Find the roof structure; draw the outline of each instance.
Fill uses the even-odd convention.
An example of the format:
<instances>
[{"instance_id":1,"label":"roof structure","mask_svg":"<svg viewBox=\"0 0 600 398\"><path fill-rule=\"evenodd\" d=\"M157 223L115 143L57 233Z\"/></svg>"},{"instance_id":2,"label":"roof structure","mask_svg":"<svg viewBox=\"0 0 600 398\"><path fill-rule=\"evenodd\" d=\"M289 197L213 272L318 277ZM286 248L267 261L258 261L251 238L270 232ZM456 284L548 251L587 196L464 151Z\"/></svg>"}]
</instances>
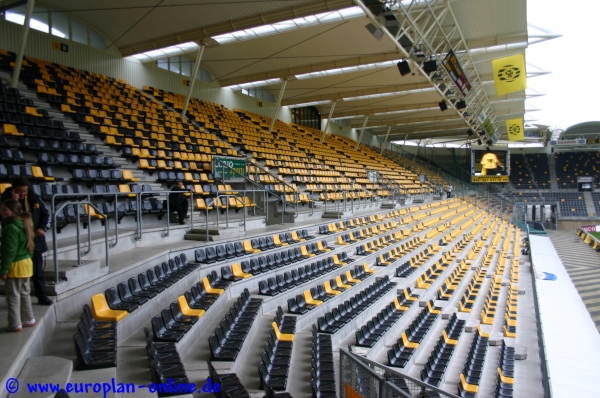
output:
<instances>
[{"instance_id":1,"label":"roof structure","mask_svg":"<svg viewBox=\"0 0 600 398\"><path fill-rule=\"evenodd\" d=\"M332 120L344 120L353 128L361 128L367 115L366 130L376 135L390 134L389 141L404 139L468 138L467 130L480 130L481 124L477 117L484 113L492 123L497 135L494 140L505 134L505 120L525 116L525 92L496 97L493 81L491 59L524 53L528 43L526 0L310 0L133 0L126 2L114 0L40 0L38 4L67 12L88 22L106 35L110 44L116 46L123 56L135 56L144 63L175 54L185 54L194 60L201 44L205 46L201 61L222 87L230 87L235 90L250 86L261 86L280 98L283 106L315 106L324 118L331 113ZM454 53L471 85L471 91L461 93L441 64L450 52ZM439 72L423 72L424 62L435 60ZM410 73L402 76L397 65L402 60L408 60ZM460 100L465 100L466 108L456 109ZM449 108L442 112L439 102L444 101ZM139 55L151 51L151 56Z\"/></svg>"}]
</instances>

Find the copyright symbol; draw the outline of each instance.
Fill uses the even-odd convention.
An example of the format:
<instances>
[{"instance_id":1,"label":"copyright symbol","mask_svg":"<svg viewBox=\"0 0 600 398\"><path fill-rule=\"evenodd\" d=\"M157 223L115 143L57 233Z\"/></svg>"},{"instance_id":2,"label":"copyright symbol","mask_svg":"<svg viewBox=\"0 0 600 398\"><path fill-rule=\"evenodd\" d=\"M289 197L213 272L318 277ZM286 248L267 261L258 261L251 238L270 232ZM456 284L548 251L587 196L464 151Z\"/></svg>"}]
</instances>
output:
<instances>
[{"instance_id":1,"label":"copyright symbol","mask_svg":"<svg viewBox=\"0 0 600 398\"><path fill-rule=\"evenodd\" d=\"M15 378L9 378L6 383L6 389L9 394L13 394L18 392L19 388L19 381Z\"/></svg>"}]
</instances>

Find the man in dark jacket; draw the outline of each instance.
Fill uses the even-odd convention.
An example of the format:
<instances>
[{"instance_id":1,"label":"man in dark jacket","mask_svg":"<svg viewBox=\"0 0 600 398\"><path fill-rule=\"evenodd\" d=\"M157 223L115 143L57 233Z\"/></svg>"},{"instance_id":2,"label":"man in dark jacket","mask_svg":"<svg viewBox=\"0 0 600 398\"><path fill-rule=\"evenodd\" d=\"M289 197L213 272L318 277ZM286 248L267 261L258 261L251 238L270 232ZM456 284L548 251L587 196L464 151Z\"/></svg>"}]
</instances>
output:
<instances>
[{"instance_id":1,"label":"man in dark jacket","mask_svg":"<svg viewBox=\"0 0 600 398\"><path fill-rule=\"evenodd\" d=\"M171 211L176 211L178 215L180 225L186 224L184 219L188 217L187 216L189 205L188 199L184 192L196 192L192 189L185 188L182 181L178 181L171 189L172 193L169 194L169 206Z\"/></svg>"},{"instance_id":2,"label":"man in dark jacket","mask_svg":"<svg viewBox=\"0 0 600 398\"><path fill-rule=\"evenodd\" d=\"M29 181L24 178L17 178L12 183L12 187L8 188L3 192L0 202L9 199L20 200L23 211L31 213L34 226L35 236L34 240L35 248L32 258L33 262L33 275L31 279L34 287L36 296L39 304L46 305L50 305L54 302L48 298L43 277L44 270L43 265L44 262L42 254L48 250L45 234L48 229L50 218L49 212L46 206L40 197L29 188Z\"/></svg>"}]
</instances>

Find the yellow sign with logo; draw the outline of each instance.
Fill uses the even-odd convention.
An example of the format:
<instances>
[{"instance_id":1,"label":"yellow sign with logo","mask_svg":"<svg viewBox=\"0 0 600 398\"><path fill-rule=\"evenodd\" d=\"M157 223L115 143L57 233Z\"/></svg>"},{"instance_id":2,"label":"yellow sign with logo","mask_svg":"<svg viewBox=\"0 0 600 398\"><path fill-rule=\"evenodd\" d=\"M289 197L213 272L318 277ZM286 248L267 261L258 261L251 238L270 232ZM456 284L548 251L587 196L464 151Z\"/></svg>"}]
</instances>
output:
<instances>
[{"instance_id":1,"label":"yellow sign with logo","mask_svg":"<svg viewBox=\"0 0 600 398\"><path fill-rule=\"evenodd\" d=\"M518 54L516 55L492 60L493 73L496 91L496 96L502 96L511 93L521 91L526 89L526 72L524 58L523 54Z\"/></svg>"},{"instance_id":2,"label":"yellow sign with logo","mask_svg":"<svg viewBox=\"0 0 600 398\"><path fill-rule=\"evenodd\" d=\"M510 141L520 141L524 140L524 136L523 119L521 118L516 118L512 119L506 120L506 124L507 134Z\"/></svg>"},{"instance_id":3,"label":"yellow sign with logo","mask_svg":"<svg viewBox=\"0 0 600 398\"><path fill-rule=\"evenodd\" d=\"M475 183L508 183L509 181L509 176L472 176L472 182Z\"/></svg>"}]
</instances>

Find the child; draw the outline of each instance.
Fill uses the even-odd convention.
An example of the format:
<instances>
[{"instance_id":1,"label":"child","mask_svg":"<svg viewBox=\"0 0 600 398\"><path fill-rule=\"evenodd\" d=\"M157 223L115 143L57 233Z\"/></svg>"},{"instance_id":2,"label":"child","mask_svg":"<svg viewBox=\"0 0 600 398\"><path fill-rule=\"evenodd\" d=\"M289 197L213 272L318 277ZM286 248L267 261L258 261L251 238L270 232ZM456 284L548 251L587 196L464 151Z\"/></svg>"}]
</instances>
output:
<instances>
[{"instance_id":1,"label":"child","mask_svg":"<svg viewBox=\"0 0 600 398\"><path fill-rule=\"evenodd\" d=\"M0 249L1 256L0 269L0 277L5 280L8 309L8 332L19 332L24 327L35 327L35 321L31 304L30 293L30 278L33 274L33 266L31 255L34 249L34 235L32 219L30 213L22 213L21 205L18 200L10 199L2 202L0 213L2 220L2 239ZM21 317L25 320L21 323Z\"/></svg>"}]
</instances>

